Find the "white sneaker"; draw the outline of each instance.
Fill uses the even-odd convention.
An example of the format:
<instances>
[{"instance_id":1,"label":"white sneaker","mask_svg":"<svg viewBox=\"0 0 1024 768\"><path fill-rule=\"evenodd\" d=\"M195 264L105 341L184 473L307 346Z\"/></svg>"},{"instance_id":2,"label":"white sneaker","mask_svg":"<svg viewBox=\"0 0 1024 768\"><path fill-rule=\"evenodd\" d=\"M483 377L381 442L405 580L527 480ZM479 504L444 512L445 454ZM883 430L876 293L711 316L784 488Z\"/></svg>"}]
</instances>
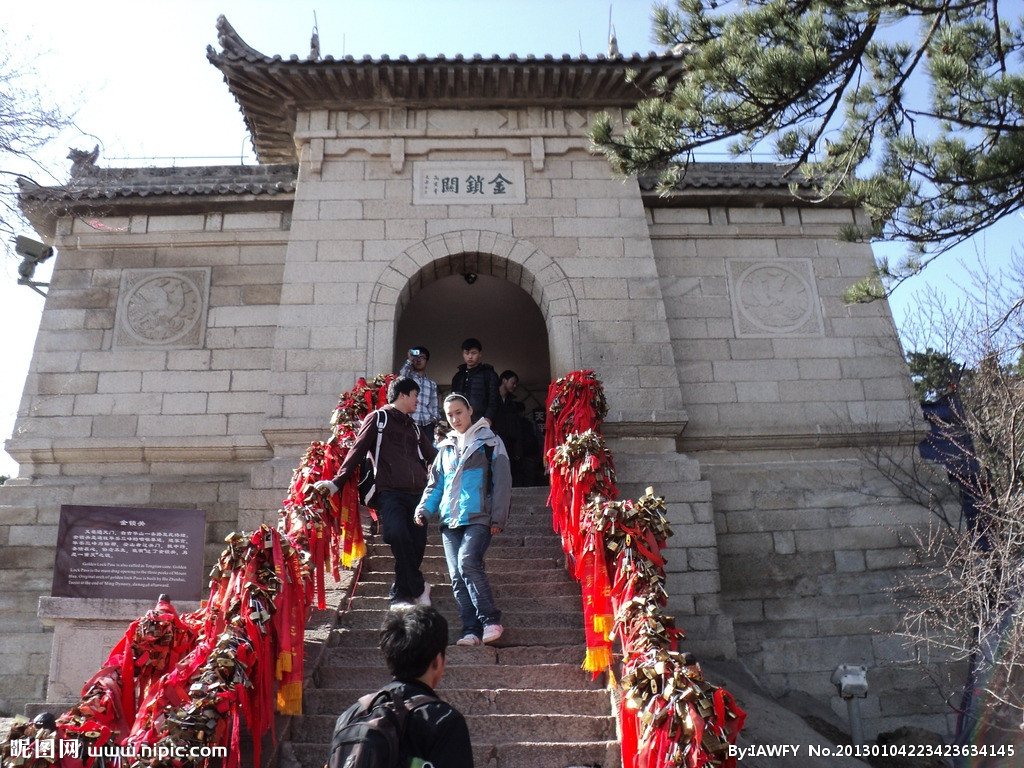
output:
<instances>
[{"instance_id":1,"label":"white sneaker","mask_svg":"<svg viewBox=\"0 0 1024 768\"><path fill-rule=\"evenodd\" d=\"M481 639L472 633L467 633L455 643L459 646L478 646L482 644Z\"/></svg>"},{"instance_id":2,"label":"white sneaker","mask_svg":"<svg viewBox=\"0 0 1024 768\"><path fill-rule=\"evenodd\" d=\"M503 627L499 624L484 625L482 643L488 643L493 642L499 639L503 633Z\"/></svg>"},{"instance_id":3,"label":"white sneaker","mask_svg":"<svg viewBox=\"0 0 1024 768\"><path fill-rule=\"evenodd\" d=\"M420 605L427 606L431 605L430 595L431 585L425 582L424 585L424 592L415 600L415 604Z\"/></svg>"}]
</instances>

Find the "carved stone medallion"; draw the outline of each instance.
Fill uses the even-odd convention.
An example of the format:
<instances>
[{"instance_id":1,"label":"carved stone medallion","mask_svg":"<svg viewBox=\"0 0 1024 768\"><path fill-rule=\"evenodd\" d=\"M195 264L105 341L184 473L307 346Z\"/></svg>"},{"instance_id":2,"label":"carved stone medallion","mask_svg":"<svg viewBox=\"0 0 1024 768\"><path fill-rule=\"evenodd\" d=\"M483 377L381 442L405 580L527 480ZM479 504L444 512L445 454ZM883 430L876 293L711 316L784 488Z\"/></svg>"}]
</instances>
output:
<instances>
[{"instance_id":1,"label":"carved stone medallion","mask_svg":"<svg viewBox=\"0 0 1024 768\"><path fill-rule=\"evenodd\" d=\"M735 260L728 260L729 283L732 300L734 325L738 336L793 336L819 335L823 332L821 316L811 263L805 259L784 259L768 261Z\"/></svg>"},{"instance_id":2,"label":"carved stone medallion","mask_svg":"<svg viewBox=\"0 0 1024 768\"><path fill-rule=\"evenodd\" d=\"M202 344L205 333L205 320L207 313L210 273L208 268L174 270L158 269L143 269L127 270L123 273L115 326L115 338L118 346L159 346L194 347Z\"/></svg>"}]
</instances>

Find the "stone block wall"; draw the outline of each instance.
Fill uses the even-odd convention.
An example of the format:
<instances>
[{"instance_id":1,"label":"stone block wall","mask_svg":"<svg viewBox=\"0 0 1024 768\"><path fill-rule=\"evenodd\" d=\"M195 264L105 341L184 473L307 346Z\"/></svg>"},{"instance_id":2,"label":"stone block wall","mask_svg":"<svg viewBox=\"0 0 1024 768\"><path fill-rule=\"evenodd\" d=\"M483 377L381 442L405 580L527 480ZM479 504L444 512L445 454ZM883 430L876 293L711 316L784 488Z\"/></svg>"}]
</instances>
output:
<instances>
[{"instance_id":1,"label":"stone block wall","mask_svg":"<svg viewBox=\"0 0 1024 768\"><path fill-rule=\"evenodd\" d=\"M830 681L831 672L842 662L867 665L872 692L862 708L866 730L872 733L910 723L947 733L951 724L939 691L893 636L900 614L891 592L912 560L916 532L927 526L927 511L900 498L873 465L872 456L881 450L911 450L923 435L921 418L887 304L847 306L841 300L842 289L869 272L873 262L869 246L837 242L839 226L855 222L855 211L839 209L722 206L680 196L668 207L651 207L649 220L688 422L678 445L699 466L710 489L716 535L722 610L733 622L738 656L776 696L795 689L829 701L844 720L847 712Z\"/></svg>"},{"instance_id":2,"label":"stone block wall","mask_svg":"<svg viewBox=\"0 0 1024 768\"><path fill-rule=\"evenodd\" d=\"M20 464L19 476L0 488L0 600L4 621L0 658L0 709L19 710L26 701L44 701L52 632L37 617L38 599L50 593L60 505L73 504L206 509L207 515L206 568L222 553L224 536L238 528L240 491L248 483L253 464L272 455L261 432L266 409L265 393L275 333L288 213L255 211L251 213L110 216L100 219L62 219L57 238L58 255L15 430L6 447Z\"/></svg>"},{"instance_id":3,"label":"stone block wall","mask_svg":"<svg viewBox=\"0 0 1024 768\"><path fill-rule=\"evenodd\" d=\"M869 245L837 242L840 225L854 223L854 210L777 207L749 208L701 205L679 196L677 208L650 208L651 230L685 407L691 418L682 446L688 451L718 446L796 439L844 431L898 431L920 419L889 308L885 302L848 306L841 301L842 290L868 273L874 263Z\"/></svg>"},{"instance_id":4,"label":"stone block wall","mask_svg":"<svg viewBox=\"0 0 1024 768\"><path fill-rule=\"evenodd\" d=\"M869 697L860 704L866 732L873 733L912 724L942 733L952 733L952 715L930 673L950 674L942 665L927 670L896 635L902 613L893 596L914 561L917 534L928 526L928 511L903 499L874 465L874 448L790 451L754 451L700 456L702 467L712 487L718 536L723 607L734 623L738 653L758 679L778 696L795 689L829 701L839 717L846 719L846 704L837 697L829 676L840 663L862 664L868 668Z\"/></svg>"},{"instance_id":5,"label":"stone block wall","mask_svg":"<svg viewBox=\"0 0 1024 768\"><path fill-rule=\"evenodd\" d=\"M638 188L611 177L602 158L589 154L583 131L589 115L549 110L507 110L508 120L495 119L496 112L427 109L300 113L296 137L302 152L287 262L271 393L270 429L318 429L338 397L358 376L392 369L395 324L410 296L427 282L467 270L505 278L534 297L546 318L553 376L562 375L584 363L598 369L611 394L632 398L639 409L678 409L679 397L658 279ZM512 204L475 204L417 199L423 163L442 168L446 164L515 165L526 188L525 201ZM287 355L285 344L307 350Z\"/></svg>"},{"instance_id":6,"label":"stone block wall","mask_svg":"<svg viewBox=\"0 0 1024 768\"><path fill-rule=\"evenodd\" d=\"M665 439L610 437L606 443L613 456L621 499L639 499L650 486L656 495L665 498L667 518L673 532L665 549L666 590L668 595L667 612L676 618L676 626L687 633L681 649L695 654L698 659L736 659L737 650L732 621L721 601L720 557L711 497L711 484L703 478L700 463L673 450L674 439ZM614 433L616 425L608 425Z\"/></svg>"}]
</instances>

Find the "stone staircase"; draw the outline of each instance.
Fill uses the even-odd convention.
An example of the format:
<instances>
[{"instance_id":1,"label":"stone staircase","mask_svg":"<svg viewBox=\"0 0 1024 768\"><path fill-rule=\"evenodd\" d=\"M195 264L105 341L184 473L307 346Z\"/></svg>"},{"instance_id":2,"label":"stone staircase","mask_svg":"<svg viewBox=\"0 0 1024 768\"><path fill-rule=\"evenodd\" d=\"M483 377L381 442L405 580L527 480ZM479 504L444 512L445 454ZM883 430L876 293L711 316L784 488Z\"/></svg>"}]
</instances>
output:
<instances>
[{"instance_id":1,"label":"stone staircase","mask_svg":"<svg viewBox=\"0 0 1024 768\"><path fill-rule=\"evenodd\" d=\"M595 681L580 668L585 649L579 586L566 573L560 542L551 529L550 510L545 507L547 488L515 489L508 529L494 539L485 560L506 633L494 646L455 647L460 628L436 523L432 525L422 572L432 585L432 603L448 618L451 631L446 670L437 693L467 716L476 765L480 768L566 768L579 766L617 768L621 762L609 694L601 678ZM368 537L369 551L348 609L342 612L305 691L303 716L292 719L287 742L281 744L279 765L323 768L336 716L360 696L385 684L390 678L376 644L393 571L389 548L376 537Z\"/></svg>"}]
</instances>

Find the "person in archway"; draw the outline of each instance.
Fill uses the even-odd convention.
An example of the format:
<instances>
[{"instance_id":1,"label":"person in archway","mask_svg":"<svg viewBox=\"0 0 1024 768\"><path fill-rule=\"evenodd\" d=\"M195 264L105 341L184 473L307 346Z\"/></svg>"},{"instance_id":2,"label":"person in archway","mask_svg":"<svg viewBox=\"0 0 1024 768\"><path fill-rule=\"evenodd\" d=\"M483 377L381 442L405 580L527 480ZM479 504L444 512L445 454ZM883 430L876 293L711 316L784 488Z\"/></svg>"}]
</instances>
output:
<instances>
[{"instance_id":1,"label":"person in archway","mask_svg":"<svg viewBox=\"0 0 1024 768\"><path fill-rule=\"evenodd\" d=\"M488 426L492 426L497 415L499 400L499 381L494 369L490 364L482 362L482 344L477 338L467 338L462 344L462 354L464 362L459 368L452 380L451 391L465 396L472 408L473 420L486 419Z\"/></svg>"},{"instance_id":2,"label":"person in archway","mask_svg":"<svg viewBox=\"0 0 1024 768\"><path fill-rule=\"evenodd\" d=\"M501 612L496 606L483 560L492 538L506 527L511 501L511 476L507 454L501 440L493 433L484 420L472 421L472 406L464 395L454 393L445 398L444 410L452 430L438 446L439 451L429 471L427 485L415 512L415 523L425 526L428 518L438 515L442 526L442 541L462 628L458 645L477 645L494 642L502 636Z\"/></svg>"},{"instance_id":3,"label":"person in archway","mask_svg":"<svg viewBox=\"0 0 1024 768\"><path fill-rule=\"evenodd\" d=\"M398 377L389 384L387 393L388 405L367 415L361 425L354 443L334 479L317 481L313 486L320 494L333 495L360 466L364 457L375 450L379 439L379 459L376 464L375 475L379 498L383 541L391 547L394 558L395 577L390 596L392 605L430 604L430 585L426 583L420 568L425 552L427 531L414 523L414 511L427 481L427 467L437 454L431 437L418 427L412 418L418 400L419 386L412 378Z\"/></svg>"},{"instance_id":4,"label":"person in archway","mask_svg":"<svg viewBox=\"0 0 1024 768\"><path fill-rule=\"evenodd\" d=\"M413 419L428 435L433 436L439 419L438 386L435 381L427 377L425 372L430 358L430 351L424 345L418 345L408 350L407 357L400 370L398 375L408 377L416 381L420 388L416 411L412 414Z\"/></svg>"},{"instance_id":5,"label":"person in archway","mask_svg":"<svg viewBox=\"0 0 1024 768\"><path fill-rule=\"evenodd\" d=\"M520 416L516 406L520 404L514 395L518 386L519 376L514 370L504 370L499 377L499 398L495 418L491 426L493 430L501 439L505 446L509 456L514 486L518 484L516 480L519 475L519 464L522 457L522 430L519 422Z\"/></svg>"}]
</instances>

